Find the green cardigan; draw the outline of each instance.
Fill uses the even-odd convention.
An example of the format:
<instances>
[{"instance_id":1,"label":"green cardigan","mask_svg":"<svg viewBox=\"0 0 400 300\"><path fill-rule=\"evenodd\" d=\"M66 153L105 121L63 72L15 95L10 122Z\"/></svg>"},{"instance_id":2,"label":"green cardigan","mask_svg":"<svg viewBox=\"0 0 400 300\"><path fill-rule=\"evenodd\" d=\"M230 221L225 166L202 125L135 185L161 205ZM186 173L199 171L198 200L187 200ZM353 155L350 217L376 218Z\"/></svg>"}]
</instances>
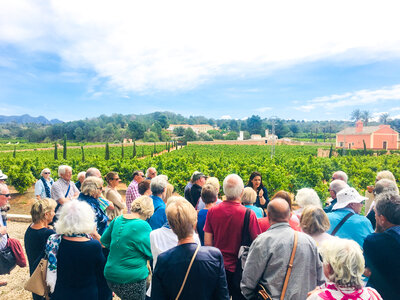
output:
<instances>
[{"instance_id":1,"label":"green cardigan","mask_svg":"<svg viewBox=\"0 0 400 300\"><path fill-rule=\"evenodd\" d=\"M148 276L147 261L152 259L150 243L150 233L152 229L148 223L140 219L127 219L121 216L114 219L101 237L101 243L106 247L110 249L110 251L104 271L104 275L107 280L118 284L131 283L139 281L144 279Z\"/></svg>"}]
</instances>

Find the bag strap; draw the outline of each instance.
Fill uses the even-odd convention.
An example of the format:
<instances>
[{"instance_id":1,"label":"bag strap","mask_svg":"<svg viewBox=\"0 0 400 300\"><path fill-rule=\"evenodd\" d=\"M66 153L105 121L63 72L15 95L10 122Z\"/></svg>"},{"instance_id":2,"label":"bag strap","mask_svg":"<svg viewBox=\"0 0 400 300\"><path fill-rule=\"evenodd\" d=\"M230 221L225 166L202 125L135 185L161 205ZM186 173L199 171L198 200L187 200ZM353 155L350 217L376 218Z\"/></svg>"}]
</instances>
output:
<instances>
[{"instance_id":1,"label":"bag strap","mask_svg":"<svg viewBox=\"0 0 400 300\"><path fill-rule=\"evenodd\" d=\"M70 182L66 193L64 198L68 198L67 197L71 187L71 183Z\"/></svg>"},{"instance_id":2,"label":"bag strap","mask_svg":"<svg viewBox=\"0 0 400 300\"><path fill-rule=\"evenodd\" d=\"M293 263L297 247L298 239L298 233L296 230L294 233L294 242L290 259L286 274L283 286L281 295L280 300L283 300L285 295L292 269L293 265Z\"/></svg>"},{"instance_id":3,"label":"bag strap","mask_svg":"<svg viewBox=\"0 0 400 300\"><path fill-rule=\"evenodd\" d=\"M353 212L349 212L339 223L334 229L331 234L332 236L336 236L335 235L345 222L354 214Z\"/></svg>"},{"instance_id":4,"label":"bag strap","mask_svg":"<svg viewBox=\"0 0 400 300\"><path fill-rule=\"evenodd\" d=\"M200 247L200 244L198 244L196 249L191 260L185 276L182 284L178 294L175 299L176 300L178 300L182 292L186 282L188 276L193 263L196 256Z\"/></svg>"},{"instance_id":5,"label":"bag strap","mask_svg":"<svg viewBox=\"0 0 400 300\"><path fill-rule=\"evenodd\" d=\"M249 225L251 210L248 208L246 208L246 212L245 213L243 226L242 231L241 245L246 246L250 246L251 242L251 238L249 232Z\"/></svg>"}]
</instances>

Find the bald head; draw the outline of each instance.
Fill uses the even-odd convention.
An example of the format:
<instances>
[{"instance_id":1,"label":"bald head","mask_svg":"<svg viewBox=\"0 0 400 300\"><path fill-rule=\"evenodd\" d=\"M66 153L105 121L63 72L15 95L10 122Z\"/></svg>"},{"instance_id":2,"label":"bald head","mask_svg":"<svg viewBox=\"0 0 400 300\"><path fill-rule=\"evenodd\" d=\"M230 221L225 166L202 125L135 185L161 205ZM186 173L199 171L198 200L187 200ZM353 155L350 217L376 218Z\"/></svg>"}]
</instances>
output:
<instances>
[{"instance_id":1,"label":"bald head","mask_svg":"<svg viewBox=\"0 0 400 300\"><path fill-rule=\"evenodd\" d=\"M270 201L267 208L268 216L271 225L275 223L285 222L289 222L290 218L290 209L289 205L287 201L281 198L274 198L274 199Z\"/></svg>"},{"instance_id":2,"label":"bald head","mask_svg":"<svg viewBox=\"0 0 400 300\"><path fill-rule=\"evenodd\" d=\"M87 178L92 176L100 178L102 178L101 173L97 168L92 167L90 168L86 171L85 177Z\"/></svg>"}]
</instances>

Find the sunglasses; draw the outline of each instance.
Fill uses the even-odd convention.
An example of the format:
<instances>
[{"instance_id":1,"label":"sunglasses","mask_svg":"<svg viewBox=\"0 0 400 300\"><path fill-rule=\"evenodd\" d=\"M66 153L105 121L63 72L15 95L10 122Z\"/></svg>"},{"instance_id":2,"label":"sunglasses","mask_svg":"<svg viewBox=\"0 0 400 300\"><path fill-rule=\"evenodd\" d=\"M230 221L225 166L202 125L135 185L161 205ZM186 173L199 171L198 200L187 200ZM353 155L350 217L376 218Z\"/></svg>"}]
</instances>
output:
<instances>
[{"instance_id":1,"label":"sunglasses","mask_svg":"<svg viewBox=\"0 0 400 300\"><path fill-rule=\"evenodd\" d=\"M9 194L0 194L1 195L5 196L6 197L10 197L11 196L10 192Z\"/></svg>"},{"instance_id":2,"label":"sunglasses","mask_svg":"<svg viewBox=\"0 0 400 300\"><path fill-rule=\"evenodd\" d=\"M103 187L98 187L97 189L101 191L102 191Z\"/></svg>"},{"instance_id":3,"label":"sunglasses","mask_svg":"<svg viewBox=\"0 0 400 300\"><path fill-rule=\"evenodd\" d=\"M52 174L49 172L45 172L42 174Z\"/></svg>"}]
</instances>

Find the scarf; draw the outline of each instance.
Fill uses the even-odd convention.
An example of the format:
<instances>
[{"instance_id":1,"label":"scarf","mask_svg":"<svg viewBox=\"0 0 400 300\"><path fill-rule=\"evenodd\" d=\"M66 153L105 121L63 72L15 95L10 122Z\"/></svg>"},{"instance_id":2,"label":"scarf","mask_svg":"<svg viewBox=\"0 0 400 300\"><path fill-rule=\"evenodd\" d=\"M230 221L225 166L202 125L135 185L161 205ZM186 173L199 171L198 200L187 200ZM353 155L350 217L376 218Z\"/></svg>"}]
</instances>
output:
<instances>
[{"instance_id":1,"label":"scarf","mask_svg":"<svg viewBox=\"0 0 400 300\"><path fill-rule=\"evenodd\" d=\"M50 188L48 184L47 185L47 181L42 175L41 178L40 178L43 183L45 190L46 196L47 198L51 198ZM50 184L51 186L52 184L51 180L50 182L49 180Z\"/></svg>"},{"instance_id":2,"label":"scarf","mask_svg":"<svg viewBox=\"0 0 400 300\"><path fill-rule=\"evenodd\" d=\"M46 275L46 282L50 288L50 292L53 293L54 291L57 279L57 255L58 251L62 238L63 234L53 234L49 236L45 249L45 253L48 259L48 263ZM63 235L70 237L86 237L90 239L90 236L86 234L72 234L70 235Z\"/></svg>"}]
</instances>

